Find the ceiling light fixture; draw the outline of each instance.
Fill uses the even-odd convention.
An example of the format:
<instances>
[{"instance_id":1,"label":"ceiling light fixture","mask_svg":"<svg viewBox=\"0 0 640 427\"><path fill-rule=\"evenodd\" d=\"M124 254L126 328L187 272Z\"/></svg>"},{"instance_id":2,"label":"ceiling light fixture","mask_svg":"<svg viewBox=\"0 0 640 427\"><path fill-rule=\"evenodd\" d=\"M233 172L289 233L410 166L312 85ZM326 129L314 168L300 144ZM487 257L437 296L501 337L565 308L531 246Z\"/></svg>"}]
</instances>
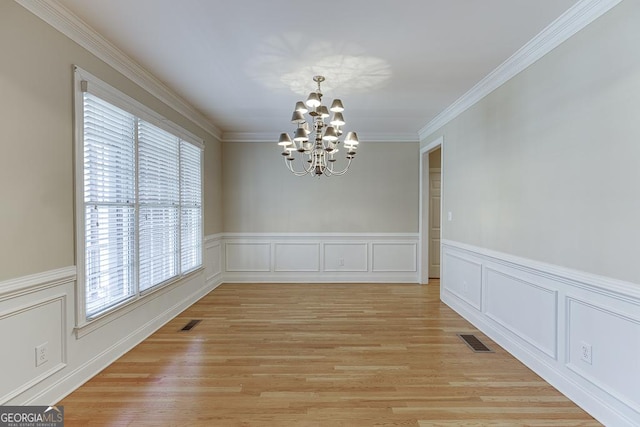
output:
<instances>
[{"instance_id":1,"label":"ceiling light fixture","mask_svg":"<svg viewBox=\"0 0 640 427\"><path fill-rule=\"evenodd\" d=\"M342 128L345 124L342 112L345 110L340 99L334 99L329 109L322 104L321 83L326 79L319 75L312 78L317 84L317 90L310 93L305 103L297 101L291 120L297 126L292 139L288 133L281 133L278 144L283 147L283 155L288 169L297 176L309 175L314 176L324 176L341 175L346 173L355 155L359 141L355 132L347 132L344 141L347 163L343 170L334 169L340 142L339 138L343 133ZM295 155L296 151L299 155L301 167L296 169ZM330 115L330 110L333 114L328 126L324 122ZM304 117L305 112L309 114L311 125Z\"/></svg>"}]
</instances>

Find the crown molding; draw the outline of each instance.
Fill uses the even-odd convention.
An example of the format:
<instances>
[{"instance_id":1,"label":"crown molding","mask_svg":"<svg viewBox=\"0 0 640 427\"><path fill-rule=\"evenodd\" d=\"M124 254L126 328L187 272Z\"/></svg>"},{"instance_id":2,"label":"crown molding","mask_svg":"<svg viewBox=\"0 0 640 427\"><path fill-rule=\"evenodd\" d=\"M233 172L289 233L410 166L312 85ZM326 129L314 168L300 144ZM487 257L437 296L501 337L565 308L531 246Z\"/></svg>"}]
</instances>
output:
<instances>
[{"instance_id":1,"label":"crown molding","mask_svg":"<svg viewBox=\"0 0 640 427\"><path fill-rule=\"evenodd\" d=\"M205 116L167 86L110 42L85 23L78 17L55 0L14 0L20 5L112 67L123 75L218 139L222 139L222 132Z\"/></svg>"},{"instance_id":2,"label":"crown molding","mask_svg":"<svg viewBox=\"0 0 640 427\"><path fill-rule=\"evenodd\" d=\"M406 143L418 143L419 141L417 133L362 133L358 132L358 137L361 142L383 142ZM279 133L274 133L262 132L258 133L242 132L224 132L222 140L224 142L244 142L267 143L271 142L276 143L278 140Z\"/></svg>"},{"instance_id":3,"label":"crown molding","mask_svg":"<svg viewBox=\"0 0 640 427\"><path fill-rule=\"evenodd\" d=\"M439 114L418 132L421 141L462 113L555 48L621 2L623 0L581 0L569 9L479 82L461 97Z\"/></svg>"}]
</instances>

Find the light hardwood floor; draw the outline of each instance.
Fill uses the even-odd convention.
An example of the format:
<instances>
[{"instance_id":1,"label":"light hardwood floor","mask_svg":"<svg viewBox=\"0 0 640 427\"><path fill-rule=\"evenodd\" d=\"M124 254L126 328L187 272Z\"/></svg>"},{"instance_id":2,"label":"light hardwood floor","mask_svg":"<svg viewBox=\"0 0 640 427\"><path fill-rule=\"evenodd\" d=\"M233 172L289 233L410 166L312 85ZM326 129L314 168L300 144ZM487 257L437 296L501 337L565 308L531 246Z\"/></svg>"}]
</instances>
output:
<instances>
[{"instance_id":1,"label":"light hardwood floor","mask_svg":"<svg viewBox=\"0 0 640 427\"><path fill-rule=\"evenodd\" d=\"M65 407L65 426L298 426L599 426L599 423L439 301L439 284L425 286L390 284L223 284L59 403ZM495 353L473 353L455 333L475 333ZM190 319L203 319L191 332L179 331Z\"/></svg>"}]
</instances>

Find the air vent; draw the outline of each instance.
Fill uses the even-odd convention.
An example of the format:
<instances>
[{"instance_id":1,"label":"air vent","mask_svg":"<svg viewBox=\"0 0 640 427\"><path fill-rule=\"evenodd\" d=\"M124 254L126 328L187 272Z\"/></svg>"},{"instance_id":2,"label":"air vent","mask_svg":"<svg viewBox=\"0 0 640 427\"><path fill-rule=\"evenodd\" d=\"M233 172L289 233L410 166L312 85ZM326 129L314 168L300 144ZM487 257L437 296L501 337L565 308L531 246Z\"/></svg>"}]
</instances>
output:
<instances>
[{"instance_id":1,"label":"air vent","mask_svg":"<svg viewBox=\"0 0 640 427\"><path fill-rule=\"evenodd\" d=\"M197 320L192 320L187 323L181 330L182 331L189 331L195 327L195 326L201 322L201 320L199 319Z\"/></svg>"},{"instance_id":2,"label":"air vent","mask_svg":"<svg viewBox=\"0 0 640 427\"><path fill-rule=\"evenodd\" d=\"M494 352L478 339L475 335L471 334L457 334L468 346L470 348L475 352L482 353L492 353Z\"/></svg>"}]
</instances>

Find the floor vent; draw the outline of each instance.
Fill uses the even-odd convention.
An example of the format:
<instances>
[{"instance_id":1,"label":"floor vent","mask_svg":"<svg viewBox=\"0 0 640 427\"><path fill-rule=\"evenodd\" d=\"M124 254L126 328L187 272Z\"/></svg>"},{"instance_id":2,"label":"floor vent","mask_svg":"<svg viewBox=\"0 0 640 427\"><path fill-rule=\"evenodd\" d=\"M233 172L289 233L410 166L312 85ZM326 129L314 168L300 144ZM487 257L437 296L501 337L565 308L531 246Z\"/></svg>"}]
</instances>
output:
<instances>
[{"instance_id":1,"label":"floor vent","mask_svg":"<svg viewBox=\"0 0 640 427\"><path fill-rule=\"evenodd\" d=\"M181 330L182 331L189 331L202 321L199 319L197 320L192 320L187 323Z\"/></svg>"},{"instance_id":2,"label":"floor vent","mask_svg":"<svg viewBox=\"0 0 640 427\"><path fill-rule=\"evenodd\" d=\"M494 352L478 339L475 335L471 334L457 334L474 352L485 353L492 353Z\"/></svg>"}]
</instances>

